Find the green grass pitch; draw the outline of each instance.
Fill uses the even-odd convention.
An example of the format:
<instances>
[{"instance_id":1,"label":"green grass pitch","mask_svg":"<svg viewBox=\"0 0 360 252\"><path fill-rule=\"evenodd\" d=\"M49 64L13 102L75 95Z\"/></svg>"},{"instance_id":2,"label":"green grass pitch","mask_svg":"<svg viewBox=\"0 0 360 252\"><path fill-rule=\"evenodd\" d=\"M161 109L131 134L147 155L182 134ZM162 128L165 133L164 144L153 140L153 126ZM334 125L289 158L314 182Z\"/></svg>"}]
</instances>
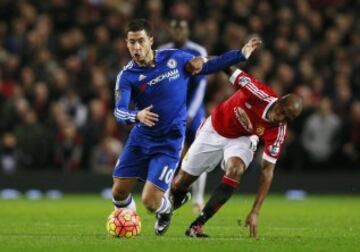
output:
<instances>
[{"instance_id":1,"label":"green grass pitch","mask_svg":"<svg viewBox=\"0 0 360 252\"><path fill-rule=\"evenodd\" d=\"M95 195L69 195L60 200L46 200L30 201L26 199L12 200L0 200L0 252L18 251L23 252L38 251L87 251L117 251L128 252L132 251L143 252L153 251L188 252L214 251L218 252L229 251L327 251L360 251L360 196L313 196L301 201L288 201L281 195L272 195L267 198L259 218L259 240L251 239L246 228L238 224L239 220L242 224L252 204L253 196L237 196L232 198L213 219L208 222L204 229L212 238L204 240L192 239L184 236L185 229L195 217L191 210L190 204L175 212L172 225L164 237L156 237L153 232L154 216L147 213L136 198L138 211L142 219L142 232L140 236L130 239L111 238L106 234L105 225L106 218L112 210L112 203Z\"/></svg>"}]
</instances>

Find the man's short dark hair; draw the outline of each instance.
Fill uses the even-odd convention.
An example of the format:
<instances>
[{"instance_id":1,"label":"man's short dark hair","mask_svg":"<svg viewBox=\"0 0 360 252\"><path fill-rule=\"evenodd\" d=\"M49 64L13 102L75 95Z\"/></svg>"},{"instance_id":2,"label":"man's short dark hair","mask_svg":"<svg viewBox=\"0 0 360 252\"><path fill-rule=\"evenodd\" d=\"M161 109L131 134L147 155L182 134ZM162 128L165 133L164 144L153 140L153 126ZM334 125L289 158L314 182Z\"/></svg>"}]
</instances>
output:
<instances>
[{"instance_id":1,"label":"man's short dark hair","mask_svg":"<svg viewBox=\"0 0 360 252\"><path fill-rule=\"evenodd\" d=\"M126 36L131 30L131 32L135 32L144 30L148 36L152 37L153 36L152 29L151 25L149 21L145 19L137 19L133 20L129 23L126 32Z\"/></svg>"}]
</instances>

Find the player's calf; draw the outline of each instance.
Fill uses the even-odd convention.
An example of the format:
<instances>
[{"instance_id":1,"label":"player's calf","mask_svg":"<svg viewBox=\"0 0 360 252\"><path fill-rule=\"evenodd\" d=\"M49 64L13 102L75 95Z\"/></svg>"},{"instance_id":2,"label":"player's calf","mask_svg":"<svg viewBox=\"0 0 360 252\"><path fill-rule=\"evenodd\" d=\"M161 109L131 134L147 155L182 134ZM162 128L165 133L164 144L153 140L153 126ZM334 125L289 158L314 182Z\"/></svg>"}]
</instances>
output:
<instances>
[{"instance_id":1,"label":"player's calf","mask_svg":"<svg viewBox=\"0 0 360 252\"><path fill-rule=\"evenodd\" d=\"M162 203L162 199L164 195L164 192L160 190L154 185L152 183L146 182L143 190L141 200L145 208L149 211L153 213L156 213L157 209L158 210Z\"/></svg>"},{"instance_id":2,"label":"player's calf","mask_svg":"<svg viewBox=\"0 0 360 252\"><path fill-rule=\"evenodd\" d=\"M158 201L155 197L145 197L147 198L142 197L142 202L145 208L150 212L155 213L159 206L159 202Z\"/></svg>"},{"instance_id":3,"label":"player's calf","mask_svg":"<svg viewBox=\"0 0 360 252\"><path fill-rule=\"evenodd\" d=\"M208 237L208 235L204 234L202 230L202 226L225 204L232 195L238 186L241 176L245 169L245 164L239 157L228 158L226 173L223 177L220 184L215 190L201 213L198 217L190 226L186 231L185 235L192 237Z\"/></svg>"},{"instance_id":4,"label":"player's calf","mask_svg":"<svg viewBox=\"0 0 360 252\"><path fill-rule=\"evenodd\" d=\"M236 182L240 182L241 177L245 170L245 166L244 162L241 159L236 157L232 157L227 161L226 168L225 176L232 179L238 181Z\"/></svg>"},{"instance_id":5,"label":"player's calf","mask_svg":"<svg viewBox=\"0 0 360 252\"><path fill-rule=\"evenodd\" d=\"M163 235L167 231L171 221L172 211L172 205L167 195L161 190L151 182L146 182L143 190L142 197L142 201L145 207L156 215L156 220L155 224L154 229L156 235Z\"/></svg>"}]
</instances>

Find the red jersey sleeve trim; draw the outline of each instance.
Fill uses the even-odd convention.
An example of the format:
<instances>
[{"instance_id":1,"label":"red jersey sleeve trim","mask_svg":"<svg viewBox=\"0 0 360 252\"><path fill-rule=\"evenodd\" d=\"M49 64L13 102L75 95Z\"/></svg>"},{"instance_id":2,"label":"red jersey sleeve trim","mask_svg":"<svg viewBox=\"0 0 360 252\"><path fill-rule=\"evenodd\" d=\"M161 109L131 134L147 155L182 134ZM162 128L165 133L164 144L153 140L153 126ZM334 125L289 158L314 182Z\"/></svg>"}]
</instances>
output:
<instances>
[{"instance_id":1,"label":"red jersey sleeve trim","mask_svg":"<svg viewBox=\"0 0 360 252\"><path fill-rule=\"evenodd\" d=\"M268 155L264 152L263 151L263 155L262 158L267 161L273 164L276 164L277 160L277 159L272 157Z\"/></svg>"},{"instance_id":2,"label":"red jersey sleeve trim","mask_svg":"<svg viewBox=\"0 0 360 252\"><path fill-rule=\"evenodd\" d=\"M278 146L282 145L285 139L287 127L287 124L281 124L278 129L278 133L275 143L274 141L274 145Z\"/></svg>"},{"instance_id":3,"label":"red jersey sleeve trim","mask_svg":"<svg viewBox=\"0 0 360 252\"><path fill-rule=\"evenodd\" d=\"M280 156L282 151L283 144L286 138L287 126L286 124L281 124L278 128L277 136L274 142L266 142L263 155L263 159L274 164L275 164L277 160Z\"/></svg>"},{"instance_id":4,"label":"red jersey sleeve trim","mask_svg":"<svg viewBox=\"0 0 360 252\"><path fill-rule=\"evenodd\" d=\"M231 76L229 80L230 80L230 82L234 85L240 75L243 71L239 69L237 69Z\"/></svg>"}]
</instances>

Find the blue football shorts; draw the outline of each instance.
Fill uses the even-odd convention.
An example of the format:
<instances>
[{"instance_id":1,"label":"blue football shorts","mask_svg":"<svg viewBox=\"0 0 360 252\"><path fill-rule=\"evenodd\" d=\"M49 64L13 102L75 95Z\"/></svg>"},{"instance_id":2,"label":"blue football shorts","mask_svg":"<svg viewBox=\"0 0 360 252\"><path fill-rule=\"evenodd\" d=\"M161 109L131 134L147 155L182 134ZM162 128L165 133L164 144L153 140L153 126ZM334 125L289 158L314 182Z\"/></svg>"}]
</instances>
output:
<instances>
[{"instance_id":1,"label":"blue football shorts","mask_svg":"<svg viewBox=\"0 0 360 252\"><path fill-rule=\"evenodd\" d=\"M142 181L149 181L164 192L168 189L179 161L181 152L183 146L185 131L184 129L175 133L171 133L164 137L156 137L146 136L140 133L134 128L131 133L113 171L113 177L124 178L136 178Z\"/></svg>"}]
</instances>

